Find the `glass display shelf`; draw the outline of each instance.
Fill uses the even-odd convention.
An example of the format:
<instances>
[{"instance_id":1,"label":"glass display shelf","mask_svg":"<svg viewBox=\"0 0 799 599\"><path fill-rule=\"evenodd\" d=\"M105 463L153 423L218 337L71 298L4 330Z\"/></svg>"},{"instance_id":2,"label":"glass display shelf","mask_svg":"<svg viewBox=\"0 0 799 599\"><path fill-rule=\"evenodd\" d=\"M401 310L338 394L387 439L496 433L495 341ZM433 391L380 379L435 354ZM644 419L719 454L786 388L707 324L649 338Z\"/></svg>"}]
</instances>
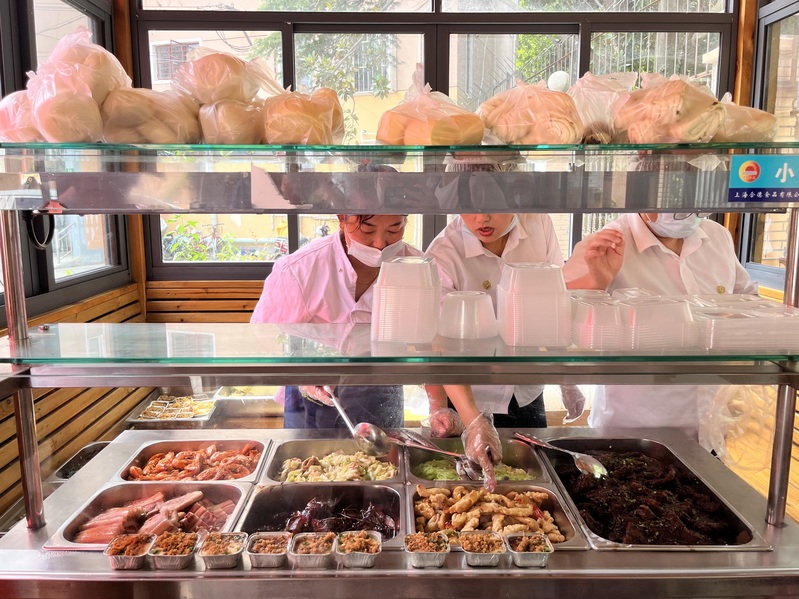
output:
<instances>
[{"instance_id":1,"label":"glass display shelf","mask_svg":"<svg viewBox=\"0 0 799 599\"><path fill-rule=\"evenodd\" d=\"M763 212L793 208L792 197L761 201L730 201L730 168L734 156L799 155L799 142L762 144L686 144L499 146L276 146L57 144L0 144L0 209L80 213L339 213L384 214L403 213L436 214L472 211L511 212L606 212L661 211Z\"/></svg>"}]
</instances>

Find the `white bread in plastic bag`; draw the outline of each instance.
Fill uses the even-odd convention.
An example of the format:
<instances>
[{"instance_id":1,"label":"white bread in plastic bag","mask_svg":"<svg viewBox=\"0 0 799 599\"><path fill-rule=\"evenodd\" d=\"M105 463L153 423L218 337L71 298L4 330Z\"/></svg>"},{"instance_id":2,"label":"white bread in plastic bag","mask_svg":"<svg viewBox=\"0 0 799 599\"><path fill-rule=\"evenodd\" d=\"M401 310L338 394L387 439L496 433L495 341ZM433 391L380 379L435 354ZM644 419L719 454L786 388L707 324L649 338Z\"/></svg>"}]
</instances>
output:
<instances>
[{"instance_id":1,"label":"white bread in plastic bag","mask_svg":"<svg viewBox=\"0 0 799 599\"><path fill-rule=\"evenodd\" d=\"M199 120L204 142L211 144L260 144L264 136L264 126L262 110L259 106L231 100L223 100L203 105L199 112Z\"/></svg>"},{"instance_id":2,"label":"white bread in plastic bag","mask_svg":"<svg viewBox=\"0 0 799 599\"><path fill-rule=\"evenodd\" d=\"M18 91L5 96L0 102L0 141L16 143L35 142L40 142L44 139L34 125L30 105L26 91Z\"/></svg>"},{"instance_id":3,"label":"white bread in plastic bag","mask_svg":"<svg viewBox=\"0 0 799 599\"><path fill-rule=\"evenodd\" d=\"M497 94L479 106L477 112L482 119L487 129L503 143L512 144L572 144L580 142L583 137L583 125L574 101L567 93L547 89L545 81L533 85L517 80L517 86Z\"/></svg>"},{"instance_id":4,"label":"white bread in plastic bag","mask_svg":"<svg viewBox=\"0 0 799 599\"><path fill-rule=\"evenodd\" d=\"M766 111L755 108L736 105L731 99L729 92L723 96L721 101L726 110L726 117L721 126L711 139L712 142L724 143L739 142L769 142L774 140L778 131L778 122L775 115Z\"/></svg>"},{"instance_id":5,"label":"white bread in plastic bag","mask_svg":"<svg viewBox=\"0 0 799 599\"><path fill-rule=\"evenodd\" d=\"M199 56L178 66L173 77L172 88L193 96L201 105L222 100L233 100L246 103L251 102L256 96L261 88L260 75L252 64L226 53L213 52L202 55L201 49L195 49L190 56Z\"/></svg>"},{"instance_id":6,"label":"white bread in plastic bag","mask_svg":"<svg viewBox=\"0 0 799 599\"><path fill-rule=\"evenodd\" d=\"M344 132L343 111L335 91L329 88L320 88L309 94L285 91L265 99L263 107L264 129L264 141L269 144L292 144L325 145L338 144L343 140Z\"/></svg>"},{"instance_id":7,"label":"white bread in plastic bag","mask_svg":"<svg viewBox=\"0 0 799 599\"><path fill-rule=\"evenodd\" d=\"M110 93L102 108L102 114L104 126L103 137L107 143L127 143L177 144L196 143L200 141L200 129L196 104L175 92L160 92L148 89L119 89Z\"/></svg>"},{"instance_id":8,"label":"white bread in plastic bag","mask_svg":"<svg viewBox=\"0 0 799 599\"><path fill-rule=\"evenodd\" d=\"M481 143L484 132L483 123L477 115L457 105L445 94L431 90L429 84L423 84L423 66L419 63L413 76L413 84L400 104L394 108L388 110L381 116L376 134L377 142L388 145L476 145Z\"/></svg>"},{"instance_id":9,"label":"white bread in plastic bag","mask_svg":"<svg viewBox=\"0 0 799 599\"><path fill-rule=\"evenodd\" d=\"M614 134L614 126L613 122L614 106L622 104L629 98L630 91L636 84L638 77L637 72L614 73L599 75L586 72L567 92L573 99L583 124L583 141L587 144L607 144L612 141Z\"/></svg>"},{"instance_id":10,"label":"white bread in plastic bag","mask_svg":"<svg viewBox=\"0 0 799 599\"><path fill-rule=\"evenodd\" d=\"M661 76L643 75L643 88L631 93L629 98L618 110L614 118L615 136L613 141L637 143L708 143L724 122L726 115L725 107L717 100L709 88L686 81L676 75L667 80Z\"/></svg>"}]
</instances>

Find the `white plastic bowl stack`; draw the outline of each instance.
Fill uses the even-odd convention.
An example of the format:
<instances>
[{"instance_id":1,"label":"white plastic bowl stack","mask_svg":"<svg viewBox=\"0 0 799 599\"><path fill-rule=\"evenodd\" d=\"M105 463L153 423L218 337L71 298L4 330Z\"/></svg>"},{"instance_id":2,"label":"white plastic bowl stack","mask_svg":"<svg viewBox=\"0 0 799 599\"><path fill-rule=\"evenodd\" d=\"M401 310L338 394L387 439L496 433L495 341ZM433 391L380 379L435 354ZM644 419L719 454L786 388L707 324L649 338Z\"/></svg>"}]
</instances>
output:
<instances>
[{"instance_id":1,"label":"white plastic bowl stack","mask_svg":"<svg viewBox=\"0 0 799 599\"><path fill-rule=\"evenodd\" d=\"M498 325L491 298L487 293L480 291L455 291L447 294L442 303L439 327L439 334L445 337L460 339L484 339L493 337L498 334Z\"/></svg>"},{"instance_id":2,"label":"white plastic bowl stack","mask_svg":"<svg viewBox=\"0 0 799 599\"><path fill-rule=\"evenodd\" d=\"M642 297L619 302L620 313L625 330L624 347L635 350L656 350L692 347L696 346L696 329L690 305L687 301L655 296L656 297Z\"/></svg>"},{"instance_id":3,"label":"white plastic bowl stack","mask_svg":"<svg viewBox=\"0 0 799 599\"><path fill-rule=\"evenodd\" d=\"M567 293L561 267L544 263L517 263L504 266L497 292L497 312L501 337L506 344L512 346L534 346L565 347L571 344L572 337L571 296Z\"/></svg>"},{"instance_id":4,"label":"white plastic bowl stack","mask_svg":"<svg viewBox=\"0 0 799 599\"><path fill-rule=\"evenodd\" d=\"M441 287L437 267L433 258L413 257L396 257L382 264L374 289L371 329L371 340L381 342L428 343L432 341L438 331Z\"/></svg>"}]
</instances>

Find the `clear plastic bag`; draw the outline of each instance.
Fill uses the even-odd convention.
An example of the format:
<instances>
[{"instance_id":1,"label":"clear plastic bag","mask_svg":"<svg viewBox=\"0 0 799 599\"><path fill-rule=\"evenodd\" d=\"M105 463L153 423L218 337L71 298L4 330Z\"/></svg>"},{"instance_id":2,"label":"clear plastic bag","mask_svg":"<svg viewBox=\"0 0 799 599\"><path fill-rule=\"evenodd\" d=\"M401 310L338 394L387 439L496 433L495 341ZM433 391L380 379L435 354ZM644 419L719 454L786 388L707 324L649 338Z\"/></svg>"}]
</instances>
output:
<instances>
[{"instance_id":1,"label":"clear plastic bag","mask_svg":"<svg viewBox=\"0 0 799 599\"><path fill-rule=\"evenodd\" d=\"M638 73L634 72L616 73L597 75L587 72L567 92L574 101L583 124L584 143L608 144L613 138L614 132L613 115L615 106L625 103L638 79Z\"/></svg>"},{"instance_id":2,"label":"clear plastic bag","mask_svg":"<svg viewBox=\"0 0 799 599\"><path fill-rule=\"evenodd\" d=\"M33 123L33 116L26 91L18 91L5 96L0 102L0 141L16 143L35 142L42 142L43 138Z\"/></svg>"},{"instance_id":3,"label":"clear plastic bag","mask_svg":"<svg viewBox=\"0 0 799 599\"><path fill-rule=\"evenodd\" d=\"M379 121L376 138L379 143L390 145L476 145L481 143L484 132L483 123L477 115L457 105L445 94L431 90L430 85L423 82L423 65L417 63L412 85L399 105L383 113Z\"/></svg>"},{"instance_id":4,"label":"clear plastic bag","mask_svg":"<svg viewBox=\"0 0 799 599\"><path fill-rule=\"evenodd\" d=\"M201 104L205 104L222 100L232 100L245 103L249 103L255 99L264 85L265 74L262 63L257 60L245 61L230 54L210 51L206 48L195 48L189 55L190 60L182 64L176 69L172 82L173 89L190 95Z\"/></svg>"},{"instance_id":5,"label":"clear plastic bag","mask_svg":"<svg viewBox=\"0 0 799 599\"><path fill-rule=\"evenodd\" d=\"M583 124L574 101L567 93L547 89L545 81L530 85L518 79L515 87L498 94L481 104L477 111L489 131L503 143L512 144L570 144L579 143L583 137Z\"/></svg>"},{"instance_id":6,"label":"clear plastic bag","mask_svg":"<svg viewBox=\"0 0 799 599\"><path fill-rule=\"evenodd\" d=\"M342 107L335 91L329 88L319 88L309 94L284 90L265 99L263 107L264 125L264 138L267 144L293 144L328 145L341 143L345 133Z\"/></svg>"},{"instance_id":7,"label":"clear plastic bag","mask_svg":"<svg viewBox=\"0 0 799 599\"><path fill-rule=\"evenodd\" d=\"M119 89L110 93L102 108L104 126L103 137L107 143L151 143L155 144L188 143L198 143L200 139L200 128L197 115L198 107L191 99L172 91L160 92L148 89Z\"/></svg>"},{"instance_id":8,"label":"clear plastic bag","mask_svg":"<svg viewBox=\"0 0 799 599\"><path fill-rule=\"evenodd\" d=\"M233 100L222 100L201 106L199 114L199 119L204 141L210 144L260 144L264 136L264 127L262 107Z\"/></svg>"},{"instance_id":9,"label":"clear plastic bag","mask_svg":"<svg viewBox=\"0 0 799 599\"><path fill-rule=\"evenodd\" d=\"M722 103L726 109L726 119L710 141L721 143L736 142L769 142L774 140L778 131L778 121L774 114L755 108L737 105L732 100L731 94L727 92L722 98Z\"/></svg>"},{"instance_id":10,"label":"clear plastic bag","mask_svg":"<svg viewBox=\"0 0 799 599\"><path fill-rule=\"evenodd\" d=\"M755 386L738 385L719 387L713 396L705 413L700 419L699 434L699 443L708 450L713 450L722 462L731 468L748 471L759 471L768 468L775 425L775 413L777 392L775 386Z\"/></svg>"}]
</instances>

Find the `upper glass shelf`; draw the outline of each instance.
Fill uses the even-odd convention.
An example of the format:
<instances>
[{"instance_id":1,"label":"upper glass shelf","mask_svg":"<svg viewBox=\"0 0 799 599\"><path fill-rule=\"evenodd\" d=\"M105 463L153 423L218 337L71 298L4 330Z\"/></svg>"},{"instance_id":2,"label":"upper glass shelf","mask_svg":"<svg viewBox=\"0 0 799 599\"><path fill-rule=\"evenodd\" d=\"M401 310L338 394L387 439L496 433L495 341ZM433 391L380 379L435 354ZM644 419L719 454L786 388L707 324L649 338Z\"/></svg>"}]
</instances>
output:
<instances>
[{"instance_id":1,"label":"upper glass shelf","mask_svg":"<svg viewBox=\"0 0 799 599\"><path fill-rule=\"evenodd\" d=\"M487 340L468 341L438 337L430 344L378 343L370 341L370 325L328 325L306 324L293 325L208 323L143 324L62 323L29 330L29 339L22 342L9 341L7 337L0 340L0 364L97 365L141 364L160 365L186 365L351 364L398 363L413 364L474 362L497 363L579 363L739 361L796 361L799 350L767 348L746 351L687 349L651 351L598 351L558 348L514 347L505 345L499 337Z\"/></svg>"},{"instance_id":2,"label":"upper glass shelf","mask_svg":"<svg viewBox=\"0 0 799 599\"><path fill-rule=\"evenodd\" d=\"M730 173L734 157L799 156L799 142L761 144L683 144L432 147L352 146L259 146L60 144L0 144L0 209L80 213L357 213L365 214L495 212L593 212L676 211L747 212L770 211L793 207L793 196L770 196L750 202L730 193Z\"/></svg>"}]
</instances>

